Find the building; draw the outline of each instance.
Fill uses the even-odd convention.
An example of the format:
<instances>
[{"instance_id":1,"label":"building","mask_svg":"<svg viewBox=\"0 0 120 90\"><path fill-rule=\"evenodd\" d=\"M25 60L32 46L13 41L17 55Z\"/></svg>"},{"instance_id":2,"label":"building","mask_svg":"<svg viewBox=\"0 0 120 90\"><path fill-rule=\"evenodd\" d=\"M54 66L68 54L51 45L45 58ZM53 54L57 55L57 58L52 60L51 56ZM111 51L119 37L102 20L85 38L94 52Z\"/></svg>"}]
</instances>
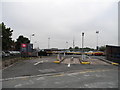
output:
<instances>
[{"instance_id":1,"label":"building","mask_svg":"<svg viewBox=\"0 0 120 90\"><path fill-rule=\"evenodd\" d=\"M117 63L120 63L120 46L114 46L106 45L106 59Z\"/></svg>"}]
</instances>

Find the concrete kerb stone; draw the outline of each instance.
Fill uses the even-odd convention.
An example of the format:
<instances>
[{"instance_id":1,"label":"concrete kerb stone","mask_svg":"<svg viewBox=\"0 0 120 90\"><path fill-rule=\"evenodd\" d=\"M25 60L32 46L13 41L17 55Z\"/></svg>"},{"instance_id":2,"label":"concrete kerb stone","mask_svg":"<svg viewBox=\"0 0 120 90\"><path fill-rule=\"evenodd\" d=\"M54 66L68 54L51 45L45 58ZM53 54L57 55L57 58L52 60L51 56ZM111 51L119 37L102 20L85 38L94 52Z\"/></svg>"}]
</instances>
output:
<instances>
[{"instance_id":1,"label":"concrete kerb stone","mask_svg":"<svg viewBox=\"0 0 120 90\"><path fill-rule=\"evenodd\" d=\"M3 69L17 62L21 60L29 60L27 59L23 59L20 57L18 58L16 58L4 60L2 62L2 69ZM33 58L32 57L32 59L33 59Z\"/></svg>"},{"instance_id":2,"label":"concrete kerb stone","mask_svg":"<svg viewBox=\"0 0 120 90\"><path fill-rule=\"evenodd\" d=\"M114 65L118 65L116 66L120 65L116 63L117 64L112 64L116 62L109 61L105 59L102 58L98 58L98 59L110 64Z\"/></svg>"},{"instance_id":3,"label":"concrete kerb stone","mask_svg":"<svg viewBox=\"0 0 120 90\"><path fill-rule=\"evenodd\" d=\"M12 64L18 61L18 59L16 58L12 59L10 59L2 61L2 68L3 70L6 66L7 67Z\"/></svg>"}]
</instances>

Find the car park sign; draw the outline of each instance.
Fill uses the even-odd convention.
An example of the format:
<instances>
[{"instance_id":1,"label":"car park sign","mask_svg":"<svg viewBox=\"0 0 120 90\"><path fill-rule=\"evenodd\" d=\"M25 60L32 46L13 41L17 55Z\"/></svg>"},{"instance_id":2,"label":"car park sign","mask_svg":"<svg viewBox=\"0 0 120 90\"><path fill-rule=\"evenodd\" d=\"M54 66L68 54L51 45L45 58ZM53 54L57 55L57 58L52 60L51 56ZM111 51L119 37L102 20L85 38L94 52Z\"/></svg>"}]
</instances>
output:
<instances>
[{"instance_id":1,"label":"car park sign","mask_svg":"<svg viewBox=\"0 0 120 90\"><path fill-rule=\"evenodd\" d=\"M27 44L21 44L21 47L25 48L26 46L27 48Z\"/></svg>"}]
</instances>

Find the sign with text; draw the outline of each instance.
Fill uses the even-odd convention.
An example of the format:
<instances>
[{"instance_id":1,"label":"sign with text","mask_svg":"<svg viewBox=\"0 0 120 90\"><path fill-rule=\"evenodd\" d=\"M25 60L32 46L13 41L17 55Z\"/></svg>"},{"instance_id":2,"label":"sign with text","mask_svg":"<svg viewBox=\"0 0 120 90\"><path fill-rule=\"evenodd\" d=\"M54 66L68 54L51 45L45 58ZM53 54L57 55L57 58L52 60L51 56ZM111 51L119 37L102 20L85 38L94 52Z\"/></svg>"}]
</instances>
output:
<instances>
[{"instance_id":1,"label":"sign with text","mask_svg":"<svg viewBox=\"0 0 120 90\"><path fill-rule=\"evenodd\" d=\"M27 44L21 44L21 47L25 48L26 46L27 48Z\"/></svg>"}]
</instances>

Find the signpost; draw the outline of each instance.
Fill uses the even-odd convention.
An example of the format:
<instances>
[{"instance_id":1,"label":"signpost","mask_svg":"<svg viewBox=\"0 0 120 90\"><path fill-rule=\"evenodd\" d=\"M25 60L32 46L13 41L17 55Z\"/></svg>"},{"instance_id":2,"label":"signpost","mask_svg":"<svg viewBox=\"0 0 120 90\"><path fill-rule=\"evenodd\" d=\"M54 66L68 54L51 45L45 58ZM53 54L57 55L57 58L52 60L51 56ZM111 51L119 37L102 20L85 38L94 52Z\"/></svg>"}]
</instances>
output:
<instances>
[{"instance_id":1,"label":"signpost","mask_svg":"<svg viewBox=\"0 0 120 90\"><path fill-rule=\"evenodd\" d=\"M84 60L84 32L82 32L82 60Z\"/></svg>"},{"instance_id":2,"label":"signpost","mask_svg":"<svg viewBox=\"0 0 120 90\"><path fill-rule=\"evenodd\" d=\"M27 57L32 55L33 49L33 44L21 44L21 57Z\"/></svg>"}]
</instances>

